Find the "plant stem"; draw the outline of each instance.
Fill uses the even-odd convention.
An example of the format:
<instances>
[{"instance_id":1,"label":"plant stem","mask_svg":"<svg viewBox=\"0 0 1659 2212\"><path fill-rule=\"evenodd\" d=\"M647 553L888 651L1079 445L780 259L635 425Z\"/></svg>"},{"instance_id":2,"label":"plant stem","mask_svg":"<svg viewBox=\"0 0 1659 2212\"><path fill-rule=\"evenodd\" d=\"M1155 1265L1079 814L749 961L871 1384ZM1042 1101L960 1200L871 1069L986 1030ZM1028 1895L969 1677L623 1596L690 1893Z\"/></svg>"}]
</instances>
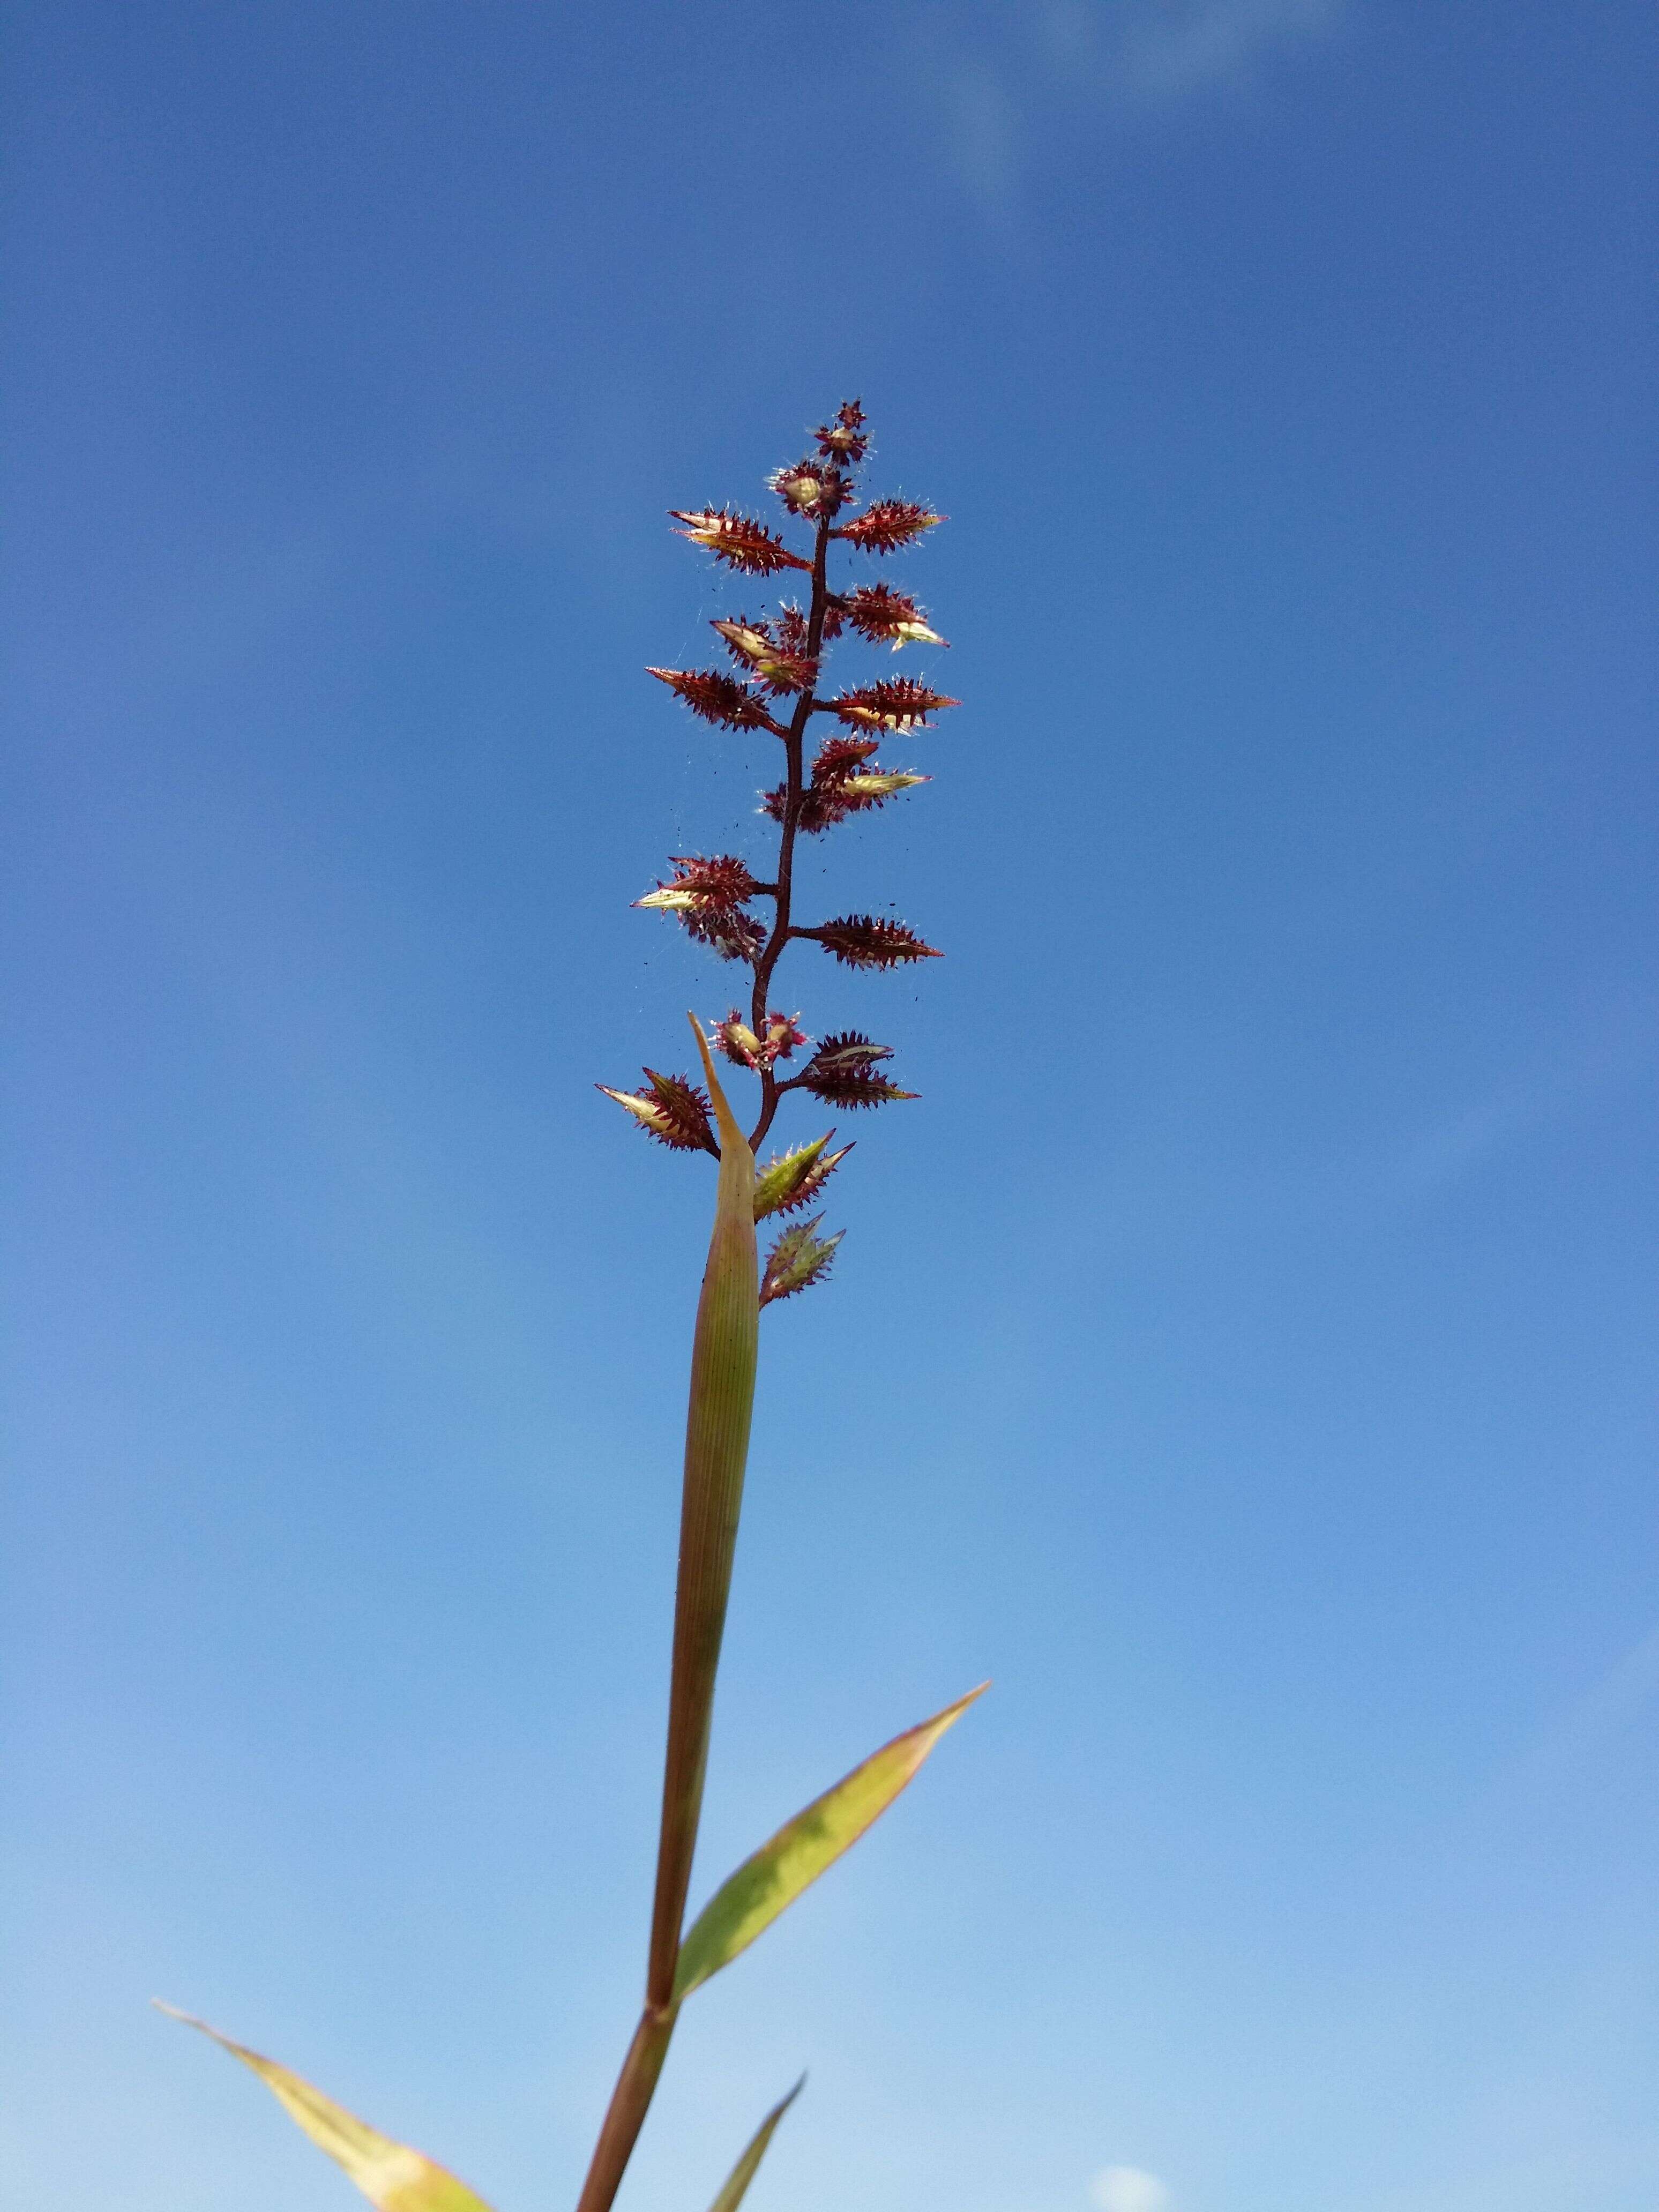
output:
<instances>
[{"instance_id":1,"label":"plant stem","mask_svg":"<svg viewBox=\"0 0 1659 2212\"><path fill-rule=\"evenodd\" d=\"M645 2008L617 2083L580 2200L579 2212L608 2212L656 2087L677 2014L673 1990L706 1770L714 1691L743 1492L757 1358L758 1280L754 1221L754 1158L722 1091L701 1026L691 1016L720 1130L720 1163L714 1221L696 1316L688 1408L667 1741Z\"/></svg>"},{"instance_id":2,"label":"plant stem","mask_svg":"<svg viewBox=\"0 0 1659 2212\"><path fill-rule=\"evenodd\" d=\"M816 703L815 687L799 695L785 739L787 763L786 794L775 884L770 887L775 903L773 931L756 964L751 1005L751 1027L757 1036L765 1035L771 976L789 939L793 851L805 789L804 737ZM823 514L817 524L806 652L815 660L821 651L823 626L828 606L827 558L831 527L830 517ZM781 1088L770 1067L762 1070L762 1111L749 1139L751 1150L757 1147L775 1115Z\"/></svg>"},{"instance_id":3,"label":"plant stem","mask_svg":"<svg viewBox=\"0 0 1659 2212\"><path fill-rule=\"evenodd\" d=\"M610 2103L576 2212L609 2212L653 2096L678 2017L678 2005L660 2008L647 2004L641 2017Z\"/></svg>"},{"instance_id":4,"label":"plant stem","mask_svg":"<svg viewBox=\"0 0 1659 2212\"><path fill-rule=\"evenodd\" d=\"M688 1418L668 1733L645 2008L619 2075L579 2201L578 2212L609 2212L652 2100L678 2015L673 1988L703 1791L715 1684L742 1495L755 1373L758 1299L752 1212L754 1150L769 1128L784 1090L770 1067L763 1068L761 1116L746 1142L730 1114L699 1025L698 1042L721 1131L721 1187L696 1323ZM757 886L775 902L773 930L756 963L750 1018L756 1035L765 1035L772 975L791 935L793 857L805 787L805 737L816 702L814 688L800 694L786 731L787 782L775 883ZM805 653L819 656L828 606L827 562L832 521L825 514L817 522Z\"/></svg>"}]
</instances>

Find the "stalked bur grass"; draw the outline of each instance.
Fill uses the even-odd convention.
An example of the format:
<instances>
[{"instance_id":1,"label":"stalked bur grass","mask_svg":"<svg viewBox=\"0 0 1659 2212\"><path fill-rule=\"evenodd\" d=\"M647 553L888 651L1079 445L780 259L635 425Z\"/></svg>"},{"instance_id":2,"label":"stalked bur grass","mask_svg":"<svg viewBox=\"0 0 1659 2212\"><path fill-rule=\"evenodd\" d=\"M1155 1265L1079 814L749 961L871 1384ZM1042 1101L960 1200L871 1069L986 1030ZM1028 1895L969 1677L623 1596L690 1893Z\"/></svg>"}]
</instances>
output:
<instances>
[{"instance_id":1,"label":"stalked bur grass","mask_svg":"<svg viewBox=\"0 0 1659 2212\"><path fill-rule=\"evenodd\" d=\"M783 747L784 778L762 798L778 833L771 880L761 880L737 855L682 855L639 906L667 913L719 957L750 971L749 1001L709 1027L690 1016L703 1082L650 1070L638 1091L605 1091L659 1143L719 1160L714 1224L696 1319L685 1439L680 1541L660 1828L642 2012L600 2130L577 2212L609 2212L655 2090L683 2002L747 1947L881 1815L980 1689L890 1741L781 1827L724 1882L687 1928L685 1913L704 1791L716 1681L743 1496L763 1308L824 1279L841 1240L807 1212L852 1146L832 1150L833 1130L757 1164L756 1152L791 1092L851 1111L912 1097L882 1072L891 1051L857 1030L823 1036L791 1075L780 1071L812 1042L795 1016L772 1008L774 975L791 942L810 942L854 969L887 969L938 955L904 924L855 913L809 924L795 919L793 878L797 842L885 805L928 779L878 761L883 744L915 736L955 702L912 677L886 678L827 696L819 690L825 647L850 633L873 645L945 645L912 597L884 581L831 586L831 548L880 557L916 543L942 519L920 504L888 497L860 505L854 485L869 444L862 409L850 402L815 433L815 453L770 479L788 517L812 532L806 556L756 519L726 508L674 512L683 534L738 575L806 577L808 605L785 604L771 617L725 617L714 622L730 667L650 670L697 714L719 726L768 732ZM447 2169L368 2127L284 2067L178 2012L263 2078L295 2122L383 2212L489 2212L481 2199ZM735 2212L799 2083L769 2112L714 2200L711 2212ZM746 1136L716 1073L715 1054L758 1079L757 1118ZM792 1215L767 1254L760 1263L756 1223Z\"/></svg>"}]
</instances>

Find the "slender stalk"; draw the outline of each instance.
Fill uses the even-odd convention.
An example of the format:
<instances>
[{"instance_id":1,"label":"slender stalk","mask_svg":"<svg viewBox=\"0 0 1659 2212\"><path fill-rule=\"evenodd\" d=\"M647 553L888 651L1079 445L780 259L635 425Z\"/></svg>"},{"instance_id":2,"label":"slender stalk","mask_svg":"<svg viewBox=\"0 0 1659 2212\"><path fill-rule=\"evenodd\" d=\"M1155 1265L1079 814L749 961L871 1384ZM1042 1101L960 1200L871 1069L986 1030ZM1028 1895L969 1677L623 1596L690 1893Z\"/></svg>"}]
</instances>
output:
<instances>
[{"instance_id":1,"label":"slender stalk","mask_svg":"<svg viewBox=\"0 0 1659 2212\"><path fill-rule=\"evenodd\" d=\"M678 2007L657 2008L647 2005L642 2014L611 2100L577 2208L577 2212L609 2212L657 2085L678 2015Z\"/></svg>"},{"instance_id":2,"label":"slender stalk","mask_svg":"<svg viewBox=\"0 0 1659 2212\"><path fill-rule=\"evenodd\" d=\"M753 1156L720 1085L702 1029L691 1017L722 1139L715 1216L696 1323L688 1409L667 1744L645 2009L620 2073L579 2203L579 2212L609 2212L656 2086L677 2016L673 1986L703 1791L715 1685L743 1491L757 1365L759 1304L755 1232Z\"/></svg>"},{"instance_id":3,"label":"slender stalk","mask_svg":"<svg viewBox=\"0 0 1659 2212\"><path fill-rule=\"evenodd\" d=\"M757 1348L758 1286L752 1218L753 1153L774 1117L782 1088L769 1067L763 1070L761 1118L745 1141L723 1097L700 1025L694 1024L722 1137L720 1190L696 1328L687 1426L668 1730L645 2008L617 2081L579 2203L578 2212L609 2212L655 2089L678 2014L672 1992L705 1780L714 1691L742 1498ZM774 930L756 962L751 1017L757 1034L764 1034L771 975L790 938L793 859L805 787L804 744L816 695L802 693L786 732L787 789L775 883L761 887L775 899ZM827 562L831 522L823 515L815 533L807 653L819 653L828 605ZM738 1211L732 1199L738 1183L747 1187Z\"/></svg>"},{"instance_id":4,"label":"slender stalk","mask_svg":"<svg viewBox=\"0 0 1659 2212\"><path fill-rule=\"evenodd\" d=\"M799 694L785 739L787 762L786 794L775 884L769 887L775 902L773 930L757 962L751 1002L751 1026L757 1036L765 1032L772 974L790 938L793 853L805 787L804 738L816 702L816 687ZM828 603L827 559L832 524L828 515L819 517L816 529L806 653L814 659L820 653ZM762 1070L762 1110L749 1139L751 1150L757 1148L774 1119L782 1089L770 1066Z\"/></svg>"}]
</instances>

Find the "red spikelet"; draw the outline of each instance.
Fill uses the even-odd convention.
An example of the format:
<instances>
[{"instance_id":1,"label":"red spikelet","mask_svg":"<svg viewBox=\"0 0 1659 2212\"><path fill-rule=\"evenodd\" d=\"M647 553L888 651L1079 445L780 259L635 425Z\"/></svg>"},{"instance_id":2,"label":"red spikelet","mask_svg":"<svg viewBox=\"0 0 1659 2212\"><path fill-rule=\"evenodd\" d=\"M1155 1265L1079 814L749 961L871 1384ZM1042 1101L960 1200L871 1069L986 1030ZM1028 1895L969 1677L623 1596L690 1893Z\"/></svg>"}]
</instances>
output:
<instances>
[{"instance_id":1,"label":"red spikelet","mask_svg":"<svg viewBox=\"0 0 1659 2212\"><path fill-rule=\"evenodd\" d=\"M815 520L837 513L850 489L848 480L834 465L811 458L774 472L768 483L791 512Z\"/></svg>"},{"instance_id":2,"label":"red spikelet","mask_svg":"<svg viewBox=\"0 0 1659 2212\"><path fill-rule=\"evenodd\" d=\"M911 641L944 645L948 642L929 627L914 598L896 591L884 582L855 590L839 602L839 611L854 629L871 642L888 642L896 647Z\"/></svg>"},{"instance_id":3,"label":"red spikelet","mask_svg":"<svg viewBox=\"0 0 1659 2212\"><path fill-rule=\"evenodd\" d=\"M826 1102L850 1109L871 1108L890 1100L912 1098L918 1095L902 1091L875 1073L875 1063L891 1056L891 1048L876 1045L860 1032L851 1031L825 1037L799 1079L805 1087Z\"/></svg>"},{"instance_id":4,"label":"red spikelet","mask_svg":"<svg viewBox=\"0 0 1659 2212\"><path fill-rule=\"evenodd\" d=\"M643 1070L648 1085L630 1094L601 1085L596 1086L629 1111L650 1136L673 1150L703 1149L719 1157L710 1118L710 1104L707 1095L684 1076L665 1076L647 1067Z\"/></svg>"},{"instance_id":5,"label":"red spikelet","mask_svg":"<svg viewBox=\"0 0 1659 2212\"><path fill-rule=\"evenodd\" d=\"M733 727L766 727L781 734L761 697L723 670L684 671L650 666L647 672L669 686L693 712L715 724Z\"/></svg>"},{"instance_id":6,"label":"red spikelet","mask_svg":"<svg viewBox=\"0 0 1659 2212\"><path fill-rule=\"evenodd\" d=\"M848 781L878 750L878 738L837 738L828 739L814 759L809 783L803 793L798 826L805 834L818 835L866 805L880 803L848 792ZM787 802L787 785L781 785L763 795L763 810L774 819L782 822Z\"/></svg>"},{"instance_id":7,"label":"red spikelet","mask_svg":"<svg viewBox=\"0 0 1659 2212\"><path fill-rule=\"evenodd\" d=\"M814 763L810 781L802 794L798 828L806 834L819 834L855 812L880 806L903 792L929 781L930 778L909 772L885 771L872 758L878 742L876 738L834 738L824 744ZM763 811L778 822L784 818L787 793L786 784L763 794Z\"/></svg>"},{"instance_id":8,"label":"red spikelet","mask_svg":"<svg viewBox=\"0 0 1659 2212\"><path fill-rule=\"evenodd\" d=\"M858 401L843 403L832 424L821 424L814 434L821 456L854 467L863 461L871 443L864 427L866 418Z\"/></svg>"},{"instance_id":9,"label":"red spikelet","mask_svg":"<svg viewBox=\"0 0 1659 2212\"><path fill-rule=\"evenodd\" d=\"M895 921L854 914L831 921L814 929L800 931L799 934L815 939L844 964L862 969L889 969L905 963L942 956L912 931Z\"/></svg>"},{"instance_id":10,"label":"red spikelet","mask_svg":"<svg viewBox=\"0 0 1659 2212\"><path fill-rule=\"evenodd\" d=\"M879 738L871 736L836 736L824 740L813 763L812 781L827 784L845 780L869 763L879 747Z\"/></svg>"},{"instance_id":11,"label":"red spikelet","mask_svg":"<svg viewBox=\"0 0 1659 2212\"><path fill-rule=\"evenodd\" d=\"M910 544L945 518L915 502L889 499L874 501L863 514L842 527L835 534L865 550L884 556Z\"/></svg>"},{"instance_id":12,"label":"red spikelet","mask_svg":"<svg viewBox=\"0 0 1659 2212\"><path fill-rule=\"evenodd\" d=\"M635 903L641 907L672 912L693 938L709 945L724 958L753 960L766 939L763 926L742 908L761 889L744 862L734 855L674 857L675 876Z\"/></svg>"},{"instance_id":13,"label":"red spikelet","mask_svg":"<svg viewBox=\"0 0 1659 2212\"><path fill-rule=\"evenodd\" d=\"M742 904L755 896L760 887L744 862L736 855L670 855L675 872L668 884L659 883L656 890L635 904L673 910L706 902L727 907Z\"/></svg>"},{"instance_id":14,"label":"red spikelet","mask_svg":"<svg viewBox=\"0 0 1659 2212\"><path fill-rule=\"evenodd\" d=\"M823 704L842 721L855 726L885 728L902 732L927 726L930 715L961 703L957 700L938 693L913 678L898 678L858 689Z\"/></svg>"},{"instance_id":15,"label":"red spikelet","mask_svg":"<svg viewBox=\"0 0 1659 2212\"><path fill-rule=\"evenodd\" d=\"M722 508L694 512L671 510L672 518L687 526L679 533L691 542L705 547L740 573L765 576L787 568L811 571L811 563L791 552L778 537L757 520Z\"/></svg>"},{"instance_id":16,"label":"red spikelet","mask_svg":"<svg viewBox=\"0 0 1659 2212\"><path fill-rule=\"evenodd\" d=\"M683 909L678 916L690 936L709 945L722 959L754 962L765 945L766 933L760 922L740 908L709 905Z\"/></svg>"},{"instance_id":17,"label":"red spikelet","mask_svg":"<svg viewBox=\"0 0 1659 2212\"><path fill-rule=\"evenodd\" d=\"M713 620L711 625L724 641L736 663L755 674L775 696L810 689L817 678L817 661L805 653L805 624L801 626L801 647L786 646L777 634L778 625L740 618Z\"/></svg>"},{"instance_id":18,"label":"red spikelet","mask_svg":"<svg viewBox=\"0 0 1659 2212\"><path fill-rule=\"evenodd\" d=\"M714 1024L710 1037L710 1044L718 1044L729 1060L757 1072L773 1067L778 1060L792 1057L795 1046L806 1042L805 1033L799 1029L798 1018L772 1010L767 1014L764 1036L757 1036L735 1007L722 1022Z\"/></svg>"}]
</instances>

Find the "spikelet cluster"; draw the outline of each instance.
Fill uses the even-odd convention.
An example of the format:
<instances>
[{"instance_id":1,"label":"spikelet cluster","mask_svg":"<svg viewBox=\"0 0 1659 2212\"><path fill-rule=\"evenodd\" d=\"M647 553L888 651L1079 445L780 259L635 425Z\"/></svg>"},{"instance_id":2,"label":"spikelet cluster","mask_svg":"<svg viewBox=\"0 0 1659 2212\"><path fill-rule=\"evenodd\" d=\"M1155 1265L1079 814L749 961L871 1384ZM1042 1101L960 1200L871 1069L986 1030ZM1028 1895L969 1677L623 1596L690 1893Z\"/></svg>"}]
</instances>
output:
<instances>
[{"instance_id":1,"label":"spikelet cluster","mask_svg":"<svg viewBox=\"0 0 1659 2212\"><path fill-rule=\"evenodd\" d=\"M761 1097L750 1144L757 1148L787 1097L795 1091L840 1110L858 1111L915 1097L884 1073L893 1048L852 1029L811 1039L799 1017L770 1005L775 969L791 943L807 939L854 970L880 973L940 956L908 924L860 912L816 921L797 912L793 865L799 837L818 836L927 784L926 774L878 758L881 749L931 732L936 718L958 702L917 677L877 678L827 695L819 691L825 650L840 639L892 650L946 646L916 597L887 580L836 582L830 572L834 548L884 559L919 544L944 519L926 504L890 495L865 501L857 481L872 445L862 405L851 400L811 433L811 451L767 478L787 528L809 533L802 550L761 518L726 506L671 511L682 535L738 576L806 578L809 597L754 616L738 611L713 620L727 667L648 670L706 723L775 741L782 749L782 776L760 794L762 813L777 830L777 861L768 882L736 854L674 854L670 875L635 903L672 916L693 939L751 973L750 1002L709 1025L709 1046L758 1080ZM602 1086L653 1139L673 1150L719 1152L708 1096L689 1077L645 1069L646 1085L632 1093ZM756 1218L799 1214L813 1202L852 1146L831 1151L832 1130L770 1158L756 1173ZM841 1238L820 1234L821 1213L786 1226L769 1253L760 1282L763 1305L787 1298L825 1278ZM814 717L828 718L831 734L816 737Z\"/></svg>"}]
</instances>

